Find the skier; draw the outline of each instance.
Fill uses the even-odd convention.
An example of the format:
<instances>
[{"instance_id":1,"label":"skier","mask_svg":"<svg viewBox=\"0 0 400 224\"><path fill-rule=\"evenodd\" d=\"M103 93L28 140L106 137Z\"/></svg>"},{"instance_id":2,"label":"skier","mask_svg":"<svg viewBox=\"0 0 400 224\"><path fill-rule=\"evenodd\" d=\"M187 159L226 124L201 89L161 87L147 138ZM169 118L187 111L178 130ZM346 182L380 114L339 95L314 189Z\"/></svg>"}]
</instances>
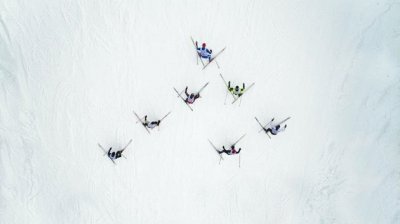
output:
<instances>
[{"instance_id":1,"label":"skier","mask_svg":"<svg viewBox=\"0 0 400 224\"><path fill-rule=\"evenodd\" d=\"M211 49L207 49L206 47L206 43L203 43L201 48L198 47L198 43L196 40L196 46L198 54L201 58L204 58L209 60L210 63L211 61L211 57L212 51Z\"/></svg>"},{"instance_id":2,"label":"skier","mask_svg":"<svg viewBox=\"0 0 400 224\"><path fill-rule=\"evenodd\" d=\"M198 99L200 96L200 94L198 93L196 94L192 93L189 95L187 91L188 89L188 87L186 87L185 90L185 94L187 97L185 100L186 103L189 104L193 104L197 98Z\"/></svg>"},{"instance_id":3,"label":"skier","mask_svg":"<svg viewBox=\"0 0 400 224\"><path fill-rule=\"evenodd\" d=\"M287 125L286 123L283 128L282 126L281 128L281 125L271 125L271 126L267 128L263 128L263 129L267 134L270 133L273 135L277 135L280 132L284 131L286 129ZM271 121L272 122L274 119L271 120Z\"/></svg>"},{"instance_id":4,"label":"skier","mask_svg":"<svg viewBox=\"0 0 400 224\"><path fill-rule=\"evenodd\" d=\"M108 157L109 155L110 159L114 160L117 159L121 157L123 152L125 149L117 151L118 152L111 152L112 148L111 146L108 151Z\"/></svg>"},{"instance_id":5,"label":"skier","mask_svg":"<svg viewBox=\"0 0 400 224\"><path fill-rule=\"evenodd\" d=\"M243 82L243 88L239 88L239 86L234 87L236 88L231 87L231 84L229 80L228 85L228 90L233 94L239 96L237 97L241 97L243 94L245 89L245 85Z\"/></svg>"},{"instance_id":6,"label":"skier","mask_svg":"<svg viewBox=\"0 0 400 224\"><path fill-rule=\"evenodd\" d=\"M223 150L222 151L218 151L219 154L226 153L228 155L230 155L239 154L241 150L241 149L240 147L238 151L236 151L235 146L236 145L232 145L230 149L231 150L226 150L224 146L222 146Z\"/></svg>"},{"instance_id":7,"label":"skier","mask_svg":"<svg viewBox=\"0 0 400 224\"><path fill-rule=\"evenodd\" d=\"M145 120L142 124L146 127L152 129L160 125L161 120L149 122L148 120L147 122L147 114L144 119Z\"/></svg>"}]
</instances>

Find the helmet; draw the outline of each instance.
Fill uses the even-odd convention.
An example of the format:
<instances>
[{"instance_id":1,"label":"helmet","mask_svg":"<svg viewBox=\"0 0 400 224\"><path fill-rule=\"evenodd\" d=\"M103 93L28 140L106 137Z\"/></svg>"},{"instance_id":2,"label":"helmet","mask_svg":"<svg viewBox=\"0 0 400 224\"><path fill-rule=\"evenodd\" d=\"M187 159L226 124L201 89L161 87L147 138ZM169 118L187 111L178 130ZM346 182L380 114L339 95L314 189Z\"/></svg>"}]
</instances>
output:
<instances>
[{"instance_id":1,"label":"helmet","mask_svg":"<svg viewBox=\"0 0 400 224\"><path fill-rule=\"evenodd\" d=\"M239 86L237 86L235 88L237 92L239 90Z\"/></svg>"},{"instance_id":2,"label":"helmet","mask_svg":"<svg viewBox=\"0 0 400 224\"><path fill-rule=\"evenodd\" d=\"M206 47L206 43L203 43L202 46L204 49Z\"/></svg>"},{"instance_id":3,"label":"helmet","mask_svg":"<svg viewBox=\"0 0 400 224\"><path fill-rule=\"evenodd\" d=\"M194 94L192 94L194 93L190 94L190 98L194 98Z\"/></svg>"}]
</instances>

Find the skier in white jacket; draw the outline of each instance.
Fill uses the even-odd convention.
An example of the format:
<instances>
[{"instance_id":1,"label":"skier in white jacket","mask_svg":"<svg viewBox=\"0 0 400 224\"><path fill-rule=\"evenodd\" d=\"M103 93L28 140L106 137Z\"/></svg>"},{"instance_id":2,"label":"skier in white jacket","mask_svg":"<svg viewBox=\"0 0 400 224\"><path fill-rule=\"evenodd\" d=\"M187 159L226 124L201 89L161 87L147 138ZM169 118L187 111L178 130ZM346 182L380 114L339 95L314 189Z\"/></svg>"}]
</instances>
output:
<instances>
[{"instance_id":1,"label":"skier in white jacket","mask_svg":"<svg viewBox=\"0 0 400 224\"><path fill-rule=\"evenodd\" d=\"M271 120L271 126L270 124L268 128L263 128L263 129L267 134L270 133L273 135L277 135L280 132L284 131L286 129L287 125L286 123L282 128L282 126L278 124L279 125L273 125L272 122L274 119Z\"/></svg>"}]
</instances>

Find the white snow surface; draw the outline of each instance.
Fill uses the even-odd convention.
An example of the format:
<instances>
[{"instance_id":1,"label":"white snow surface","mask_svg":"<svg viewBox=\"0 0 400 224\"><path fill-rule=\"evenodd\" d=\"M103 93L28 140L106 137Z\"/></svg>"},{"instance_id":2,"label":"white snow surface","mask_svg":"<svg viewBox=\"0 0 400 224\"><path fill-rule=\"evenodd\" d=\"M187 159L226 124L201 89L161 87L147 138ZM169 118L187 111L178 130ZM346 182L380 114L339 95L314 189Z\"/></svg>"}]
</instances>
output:
<instances>
[{"instance_id":1,"label":"white snow surface","mask_svg":"<svg viewBox=\"0 0 400 224\"><path fill-rule=\"evenodd\" d=\"M199 1L107 0L1 0L0 8L0 223L49 223L227 223L231 224L284 223L400 223L400 2L389 0L320 1L314 0L281 1L259 0L205 0ZM212 64L204 70L197 64L190 35L215 51L228 47L217 59L221 69ZM232 105L230 94L224 106L226 94L219 72L234 83L257 84L243 96L243 100ZM255 116L265 123L273 117L280 120L290 116L287 130L270 139L259 131ZM176 96L172 88L195 90L210 82L191 112ZM242 148L239 168L239 155L225 156L221 162L206 139L213 141L216 146L229 145L246 132L246 136L237 146ZM168 112L173 111L150 136L136 121L133 110L152 119L160 118ZM97 143L116 149L125 145L130 139L134 141L124 153L127 159L119 158L114 166L98 147Z\"/></svg>"}]
</instances>

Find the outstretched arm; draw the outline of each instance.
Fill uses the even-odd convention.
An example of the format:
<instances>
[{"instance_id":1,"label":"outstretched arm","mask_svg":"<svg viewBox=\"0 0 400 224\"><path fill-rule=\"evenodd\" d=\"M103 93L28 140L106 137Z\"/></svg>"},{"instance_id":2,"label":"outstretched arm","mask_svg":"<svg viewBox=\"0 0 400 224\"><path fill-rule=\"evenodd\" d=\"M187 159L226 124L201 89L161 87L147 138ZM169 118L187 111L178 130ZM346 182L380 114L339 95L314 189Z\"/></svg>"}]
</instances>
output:
<instances>
[{"instance_id":1,"label":"outstretched arm","mask_svg":"<svg viewBox=\"0 0 400 224\"><path fill-rule=\"evenodd\" d=\"M198 52L199 54L200 52L199 53L200 49L198 46L198 42L196 40L195 45L196 43L196 48Z\"/></svg>"},{"instance_id":2,"label":"outstretched arm","mask_svg":"<svg viewBox=\"0 0 400 224\"><path fill-rule=\"evenodd\" d=\"M188 87L186 87L185 90L185 95L188 96L189 96L188 91L187 93Z\"/></svg>"}]
</instances>

